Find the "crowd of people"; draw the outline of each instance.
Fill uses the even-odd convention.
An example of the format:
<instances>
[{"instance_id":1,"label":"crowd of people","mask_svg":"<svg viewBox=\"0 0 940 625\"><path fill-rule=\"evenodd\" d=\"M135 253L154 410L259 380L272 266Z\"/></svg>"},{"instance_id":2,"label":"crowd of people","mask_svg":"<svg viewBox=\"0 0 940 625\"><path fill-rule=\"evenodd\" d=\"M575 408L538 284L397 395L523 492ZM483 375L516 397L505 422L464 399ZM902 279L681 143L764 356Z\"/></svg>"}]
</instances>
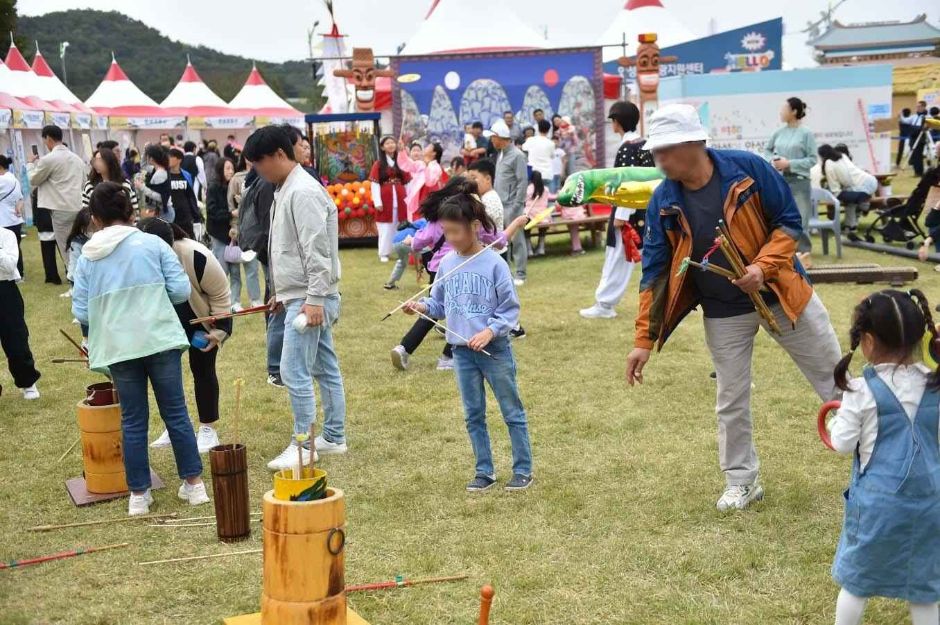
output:
<instances>
[{"instance_id":1,"label":"crowd of people","mask_svg":"<svg viewBox=\"0 0 940 625\"><path fill-rule=\"evenodd\" d=\"M940 550L940 373L922 363L923 340L940 341L925 295L919 291L880 290L863 299L853 311L849 353L842 353L829 313L805 273L811 189L817 185L853 204L864 204L873 194L871 175L854 165L846 148L818 145L802 123L808 107L794 96L781 109L782 128L771 137L764 155L707 147L708 135L693 106L661 106L647 121L645 138L637 135L638 109L619 101L608 112L612 129L621 137L616 166L657 166L665 177L648 204L641 241L630 210L614 209L609 219L607 250L593 306L580 312L587 318L613 318L636 263L642 261L638 312L625 375L630 385L642 384L654 347L660 350L691 310L699 307L717 384L718 460L726 482L715 506L722 512L745 510L764 497L750 405L754 339L762 326L788 354L821 400L844 400L830 426L834 448L855 455L842 531L832 571L840 589L836 610L837 625L859 624L868 596L888 596L908 600L914 625L937 624L940 579L933 564ZM50 239L68 262L73 314L87 336L89 368L109 373L121 397L124 460L130 491L129 515L146 514L153 503L148 458L149 383L166 428L150 447L172 447L181 481L177 496L195 506L208 502L200 455L217 443L219 391L215 356L234 331L231 321L191 324L197 318L234 309L237 266L256 261L264 276L265 295L251 301L265 305L268 382L286 388L292 419L290 442L267 466L285 470L323 454L347 452L345 386L332 332L341 311L337 207L309 165L309 145L300 131L283 125L256 129L236 159L194 146L147 145L135 185L130 185L112 145L98 145L90 167L61 144L61 131L52 125L42 131L49 153L29 165L30 181L38 190L37 206L50 211ZM390 355L395 368L405 370L414 351L432 330L440 329L447 340L437 368L453 370L475 464L467 491L484 492L498 484L486 422L486 384L492 390L509 433L513 466L505 490L526 490L534 483L533 452L511 339L524 337L518 289L527 281L528 236L523 226L548 208L547 199L563 174L554 165L559 150L550 122L541 118L530 138L506 114L483 134L482 125L472 124L459 161L444 169L439 144L401 146L394 137L383 137L370 177L380 216L380 257L397 259L385 288L396 288L412 254L428 274L428 296L404 302L403 311L418 318ZM22 300L17 289L21 200L7 178L8 161L0 157L0 324L0 337L16 384L27 399L39 397ZM188 351L200 428L195 432L186 405L180 356ZM728 243L747 264L740 267L715 242L716 227L724 221ZM320 436L306 440L318 412L314 383L319 387L323 418ZM861 377L851 378L848 365L859 349L868 363ZM706 259L716 272L678 270L687 259ZM771 317L754 308L760 299Z\"/></svg>"}]
</instances>

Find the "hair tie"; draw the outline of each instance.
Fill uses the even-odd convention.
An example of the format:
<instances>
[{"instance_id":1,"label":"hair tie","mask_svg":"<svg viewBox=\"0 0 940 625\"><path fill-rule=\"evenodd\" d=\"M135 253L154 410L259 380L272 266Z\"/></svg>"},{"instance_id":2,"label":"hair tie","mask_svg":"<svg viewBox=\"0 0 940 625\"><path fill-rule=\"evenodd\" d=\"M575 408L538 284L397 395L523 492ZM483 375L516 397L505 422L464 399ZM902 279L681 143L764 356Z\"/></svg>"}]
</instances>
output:
<instances>
[{"instance_id":1,"label":"hair tie","mask_svg":"<svg viewBox=\"0 0 940 625\"><path fill-rule=\"evenodd\" d=\"M472 198L479 202L483 202L482 201L480 197L477 193L471 193L470 196Z\"/></svg>"}]
</instances>

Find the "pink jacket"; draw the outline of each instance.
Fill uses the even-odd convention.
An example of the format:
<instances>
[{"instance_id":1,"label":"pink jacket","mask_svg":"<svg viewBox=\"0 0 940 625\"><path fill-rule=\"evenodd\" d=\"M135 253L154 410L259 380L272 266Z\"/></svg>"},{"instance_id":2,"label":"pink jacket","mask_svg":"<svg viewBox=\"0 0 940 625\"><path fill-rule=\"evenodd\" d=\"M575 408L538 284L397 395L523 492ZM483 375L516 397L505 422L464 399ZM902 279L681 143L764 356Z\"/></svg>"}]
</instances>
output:
<instances>
[{"instance_id":1,"label":"pink jacket","mask_svg":"<svg viewBox=\"0 0 940 625\"><path fill-rule=\"evenodd\" d=\"M441 222L429 222L426 227L416 233L412 240L412 250L417 253L426 248L433 248L444 235ZM478 233L479 240L485 245L501 240L495 247L503 249L506 245L504 233L492 233L481 228ZM451 245L445 241L428 263L428 271L436 273L443 257L453 249Z\"/></svg>"},{"instance_id":2,"label":"pink jacket","mask_svg":"<svg viewBox=\"0 0 940 625\"><path fill-rule=\"evenodd\" d=\"M403 149L397 156L397 162L400 169L411 174L411 181L407 184L405 200L408 219L412 220L419 209L421 192L424 187L436 188L440 181L443 174L443 170L438 162L433 160L429 163L412 160Z\"/></svg>"}]
</instances>

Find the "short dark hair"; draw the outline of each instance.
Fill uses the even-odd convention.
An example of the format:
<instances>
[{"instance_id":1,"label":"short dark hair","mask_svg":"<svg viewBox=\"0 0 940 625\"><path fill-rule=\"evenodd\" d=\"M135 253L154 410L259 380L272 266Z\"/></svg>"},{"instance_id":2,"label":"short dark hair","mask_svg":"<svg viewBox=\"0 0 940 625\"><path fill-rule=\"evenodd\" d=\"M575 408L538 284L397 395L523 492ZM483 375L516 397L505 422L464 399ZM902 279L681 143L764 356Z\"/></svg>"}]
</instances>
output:
<instances>
[{"instance_id":1,"label":"short dark hair","mask_svg":"<svg viewBox=\"0 0 940 625\"><path fill-rule=\"evenodd\" d=\"M484 127L481 121L474 121L471 125L472 128L483 129Z\"/></svg>"},{"instance_id":2,"label":"short dark hair","mask_svg":"<svg viewBox=\"0 0 940 625\"><path fill-rule=\"evenodd\" d=\"M544 116L544 110L541 108L537 108L533 110L533 116L537 113L542 113Z\"/></svg>"},{"instance_id":3,"label":"short dark hair","mask_svg":"<svg viewBox=\"0 0 940 625\"><path fill-rule=\"evenodd\" d=\"M9 169L11 164L12 164L12 160L4 154L0 154L0 167L5 169Z\"/></svg>"},{"instance_id":4,"label":"short dark hair","mask_svg":"<svg viewBox=\"0 0 940 625\"><path fill-rule=\"evenodd\" d=\"M618 101L612 104L608 114L608 118L615 120L624 132L631 132L636 130L640 118L639 109L632 102L622 101Z\"/></svg>"},{"instance_id":5,"label":"short dark hair","mask_svg":"<svg viewBox=\"0 0 940 625\"><path fill-rule=\"evenodd\" d=\"M159 165L165 168L168 167L168 158L167 149L163 146L159 144L152 144L145 147L144 158L147 159L152 160Z\"/></svg>"},{"instance_id":6,"label":"short dark hair","mask_svg":"<svg viewBox=\"0 0 940 625\"><path fill-rule=\"evenodd\" d=\"M551 123L547 120L543 119L538 121L538 131L543 134L547 134L551 129Z\"/></svg>"},{"instance_id":7,"label":"short dark hair","mask_svg":"<svg viewBox=\"0 0 940 625\"><path fill-rule=\"evenodd\" d=\"M923 100L919 100L917 103L918 105L926 107L927 106L927 102ZM45 136L44 134L43 136Z\"/></svg>"},{"instance_id":8,"label":"short dark hair","mask_svg":"<svg viewBox=\"0 0 940 625\"><path fill-rule=\"evenodd\" d=\"M109 181L96 184L89 201L89 208L92 216L97 217L102 224L107 226L117 222L128 222L134 212L128 196L122 184Z\"/></svg>"},{"instance_id":9,"label":"short dark hair","mask_svg":"<svg viewBox=\"0 0 940 625\"><path fill-rule=\"evenodd\" d=\"M504 116L508 114L513 115L514 115L513 111L509 110L505 110L502 115Z\"/></svg>"},{"instance_id":10,"label":"short dark hair","mask_svg":"<svg viewBox=\"0 0 940 625\"><path fill-rule=\"evenodd\" d=\"M455 169L458 167L465 167L464 159L460 156L456 156L450 160L450 165L451 169Z\"/></svg>"},{"instance_id":11,"label":"short dark hair","mask_svg":"<svg viewBox=\"0 0 940 625\"><path fill-rule=\"evenodd\" d=\"M120 145L116 140L107 140L101 141L98 145L99 148L112 150Z\"/></svg>"},{"instance_id":12,"label":"short dark hair","mask_svg":"<svg viewBox=\"0 0 940 625\"><path fill-rule=\"evenodd\" d=\"M58 126L54 125L45 125L41 131L41 136L43 139L50 138L54 141L58 143L62 141L63 137L62 130Z\"/></svg>"},{"instance_id":13,"label":"short dark hair","mask_svg":"<svg viewBox=\"0 0 940 625\"><path fill-rule=\"evenodd\" d=\"M910 108L903 108L902 111L902 115L905 116L910 116L912 112Z\"/></svg>"},{"instance_id":14,"label":"short dark hair","mask_svg":"<svg viewBox=\"0 0 940 625\"><path fill-rule=\"evenodd\" d=\"M186 152L190 152L195 151L196 147L196 143L190 140L191 141L186 141L184 144L184 151Z\"/></svg>"},{"instance_id":15,"label":"short dark hair","mask_svg":"<svg viewBox=\"0 0 940 625\"><path fill-rule=\"evenodd\" d=\"M290 137L291 145L295 145L304 138L304 134L297 128L289 124L282 124L281 127L285 129L289 136Z\"/></svg>"},{"instance_id":16,"label":"short dark hair","mask_svg":"<svg viewBox=\"0 0 940 625\"><path fill-rule=\"evenodd\" d=\"M487 176L491 179L495 179L495 166L492 160L487 158L482 158L470 163L467 167L468 171L477 171Z\"/></svg>"},{"instance_id":17,"label":"short dark hair","mask_svg":"<svg viewBox=\"0 0 940 625\"><path fill-rule=\"evenodd\" d=\"M250 161L258 161L265 157L272 156L279 150L283 151L289 160L294 160L293 145L290 135L282 126L271 125L257 129L249 136L245 143L243 153L246 159Z\"/></svg>"},{"instance_id":18,"label":"short dark hair","mask_svg":"<svg viewBox=\"0 0 940 625\"><path fill-rule=\"evenodd\" d=\"M167 150L168 157L176 158L182 160L185 156L182 150L178 148L174 147Z\"/></svg>"},{"instance_id":19,"label":"short dark hair","mask_svg":"<svg viewBox=\"0 0 940 625\"><path fill-rule=\"evenodd\" d=\"M930 107L929 111L928 111L931 116L935 116L940 115L940 107L933 106L935 107Z\"/></svg>"}]
</instances>

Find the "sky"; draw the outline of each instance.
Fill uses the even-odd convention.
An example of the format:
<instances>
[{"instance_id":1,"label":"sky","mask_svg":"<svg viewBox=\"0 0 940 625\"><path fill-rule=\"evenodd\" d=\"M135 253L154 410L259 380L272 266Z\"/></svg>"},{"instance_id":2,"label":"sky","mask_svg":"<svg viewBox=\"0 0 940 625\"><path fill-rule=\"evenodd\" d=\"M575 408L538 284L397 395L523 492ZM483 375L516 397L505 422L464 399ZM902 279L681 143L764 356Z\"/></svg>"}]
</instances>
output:
<instances>
[{"instance_id":1,"label":"sky","mask_svg":"<svg viewBox=\"0 0 940 625\"><path fill-rule=\"evenodd\" d=\"M299 60L308 57L307 31L319 19L318 33L329 27L329 16L321 0L161 0L154 2L118 0L19 0L17 5L20 15L38 15L53 11L81 8L119 11L145 23L176 40L260 60L271 61ZM712 29L719 31L784 16L784 67L814 66L810 48L805 45L806 35L799 32L829 6L829 0L761 0L747 3L740 0L661 0L669 12L694 32L705 35ZM372 47L377 56L394 54L398 46L410 38L431 6L432 0L334 0L336 18L342 32L349 35L348 45ZM594 44L626 0L490 0L513 11L540 32L547 32L550 44L560 47ZM933 0L847 0L834 13L842 23L909 19L926 12L931 23L940 27L940 4ZM481 19L491 20L494 28L499 28L499 16L481 14ZM440 0L444 2L472 2L476 0Z\"/></svg>"}]
</instances>

